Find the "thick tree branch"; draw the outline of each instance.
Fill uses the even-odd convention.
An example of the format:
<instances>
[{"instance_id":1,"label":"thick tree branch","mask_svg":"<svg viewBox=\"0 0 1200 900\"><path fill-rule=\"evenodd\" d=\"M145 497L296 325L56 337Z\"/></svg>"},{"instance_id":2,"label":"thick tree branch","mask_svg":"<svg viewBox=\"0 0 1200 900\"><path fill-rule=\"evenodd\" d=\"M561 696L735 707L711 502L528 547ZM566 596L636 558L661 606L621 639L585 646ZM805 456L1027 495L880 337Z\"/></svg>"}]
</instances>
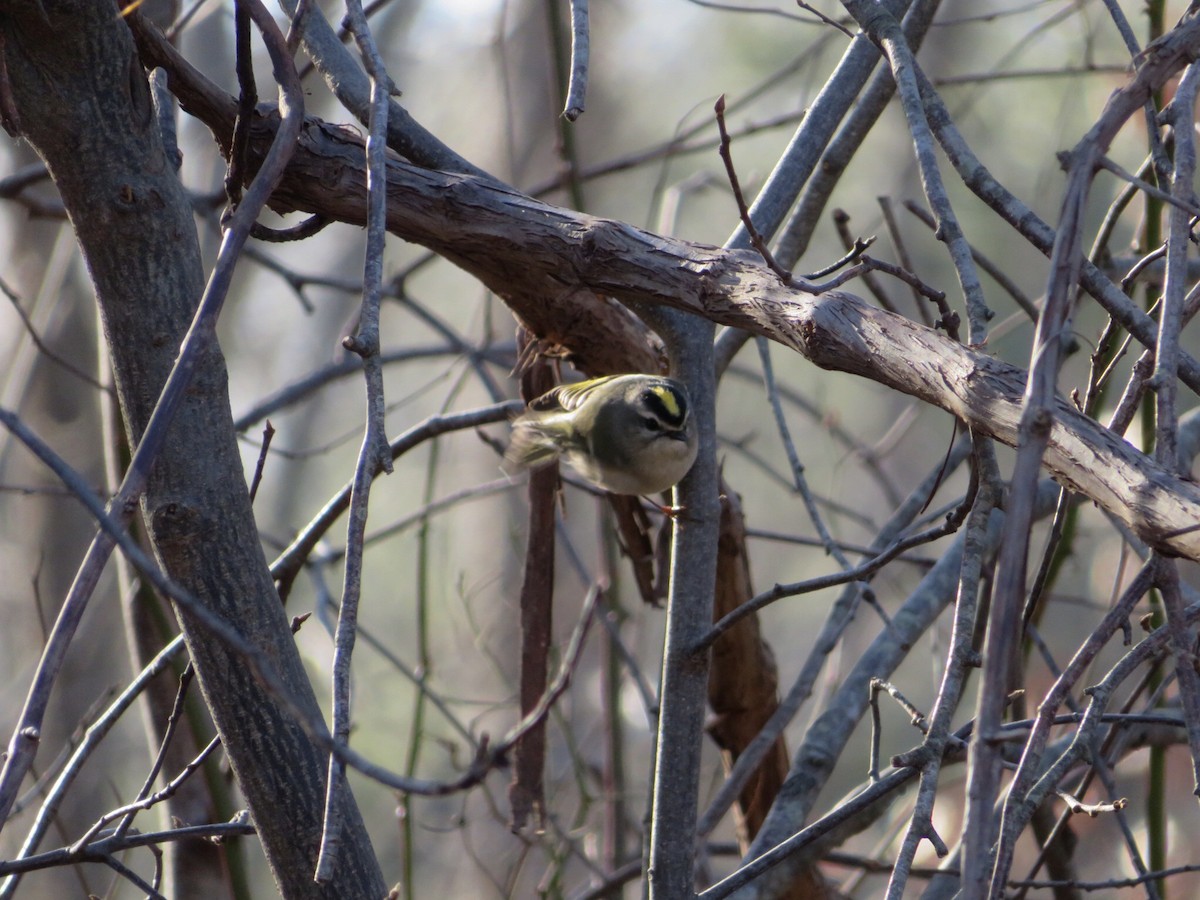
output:
<instances>
[{"instance_id":1,"label":"thick tree branch","mask_svg":"<svg viewBox=\"0 0 1200 900\"><path fill-rule=\"evenodd\" d=\"M654 370L654 351L636 320L614 311L598 316L606 297L667 305L776 340L825 369L859 375L942 408L979 431L1013 447L1016 443L1026 372L838 290L813 297L783 285L756 255L660 236L624 223L573 212L472 177L421 169L393 159L389 164L389 231L445 256L492 288L537 335L562 344L591 371L603 371L618 346L642 347L646 371ZM1200 560L1200 490L1157 464L1059 398L1044 464L1064 485L1090 498L1131 528L1145 542L1165 552ZM310 118L272 205L279 211L304 211L358 224L365 222L366 198L361 139L352 132ZM234 106L142 34L141 48L156 64L171 65L171 86L185 108L201 117L223 143L231 132ZM264 115L252 139L252 154L270 138L273 118ZM1196 391L1200 384L1181 364L1181 378Z\"/></svg>"}]
</instances>

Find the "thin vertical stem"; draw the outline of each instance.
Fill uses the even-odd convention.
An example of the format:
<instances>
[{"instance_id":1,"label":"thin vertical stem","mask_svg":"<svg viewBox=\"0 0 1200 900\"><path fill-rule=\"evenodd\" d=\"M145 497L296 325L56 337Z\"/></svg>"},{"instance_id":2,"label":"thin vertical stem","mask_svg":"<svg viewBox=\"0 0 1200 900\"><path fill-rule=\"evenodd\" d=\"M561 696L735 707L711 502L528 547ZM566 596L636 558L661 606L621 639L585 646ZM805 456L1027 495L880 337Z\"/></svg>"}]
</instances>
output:
<instances>
[{"instance_id":1,"label":"thin vertical stem","mask_svg":"<svg viewBox=\"0 0 1200 900\"><path fill-rule=\"evenodd\" d=\"M347 19L370 78L370 111L366 155L368 207L362 302L357 333L344 341L345 346L362 358L366 390L366 433L356 462L347 523L347 541L342 596L336 630L332 680L333 740L344 744L349 742L351 722L351 661L356 637L358 604L361 593L363 554L370 490L376 474L392 471L391 455L386 435L385 418L386 409L380 356L379 319L387 209L386 177L388 105L391 83L371 33L360 0L347 0ZM332 879L340 849L345 763L330 754L321 845L314 880L326 884Z\"/></svg>"}]
</instances>

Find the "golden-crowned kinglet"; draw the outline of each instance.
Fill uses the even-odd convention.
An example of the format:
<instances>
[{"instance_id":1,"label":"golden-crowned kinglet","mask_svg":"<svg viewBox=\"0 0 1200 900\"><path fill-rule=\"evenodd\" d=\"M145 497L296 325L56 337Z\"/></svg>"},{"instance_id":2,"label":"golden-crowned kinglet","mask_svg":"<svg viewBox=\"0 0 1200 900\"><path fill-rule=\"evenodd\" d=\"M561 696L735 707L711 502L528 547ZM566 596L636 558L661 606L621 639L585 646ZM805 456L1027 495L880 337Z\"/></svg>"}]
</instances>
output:
<instances>
[{"instance_id":1,"label":"golden-crowned kinglet","mask_svg":"<svg viewBox=\"0 0 1200 900\"><path fill-rule=\"evenodd\" d=\"M544 465L562 456L587 480L602 489L621 494L648 495L667 490L686 475L697 455L697 433L691 414L688 394L684 384L669 378L636 374L603 377L555 388L530 402L526 411L514 420L512 440L505 457L507 470Z\"/></svg>"}]
</instances>

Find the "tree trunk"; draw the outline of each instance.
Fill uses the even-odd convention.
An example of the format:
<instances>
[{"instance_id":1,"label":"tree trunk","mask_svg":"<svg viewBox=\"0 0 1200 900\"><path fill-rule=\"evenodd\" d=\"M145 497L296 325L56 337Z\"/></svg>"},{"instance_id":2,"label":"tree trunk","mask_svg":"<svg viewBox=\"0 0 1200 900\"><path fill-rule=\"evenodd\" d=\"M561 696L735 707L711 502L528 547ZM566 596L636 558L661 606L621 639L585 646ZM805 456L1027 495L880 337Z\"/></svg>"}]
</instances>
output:
<instances>
[{"instance_id":1,"label":"tree trunk","mask_svg":"<svg viewBox=\"0 0 1200 900\"><path fill-rule=\"evenodd\" d=\"M0 97L6 126L25 137L46 161L82 246L100 308L127 431L134 445L140 438L203 289L204 276L189 201L163 151L145 76L123 21L112 4L86 2L9 3L0 19L8 97ZM224 360L214 341L207 352L152 473L141 507L157 555L169 575L239 629L271 663L301 706L318 709L268 571L253 519L230 414ZM380 898L386 889L361 818L348 792L344 794L344 831L339 865L331 882L321 887L312 882L321 827L325 760L275 698L265 691L236 654L182 617L181 622L202 689L251 812L278 887L285 897Z\"/></svg>"}]
</instances>

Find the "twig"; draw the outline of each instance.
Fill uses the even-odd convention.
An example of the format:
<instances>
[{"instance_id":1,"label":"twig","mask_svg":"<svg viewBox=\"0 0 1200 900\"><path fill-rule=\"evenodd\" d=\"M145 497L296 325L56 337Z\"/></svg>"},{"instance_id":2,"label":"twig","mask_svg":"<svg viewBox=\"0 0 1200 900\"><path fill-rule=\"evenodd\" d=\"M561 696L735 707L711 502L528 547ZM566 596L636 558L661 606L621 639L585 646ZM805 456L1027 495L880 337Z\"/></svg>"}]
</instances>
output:
<instances>
[{"instance_id":1,"label":"twig","mask_svg":"<svg viewBox=\"0 0 1200 900\"><path fill-rule=\"evenodd\" d=\"M1129 291L1131 287L1137 280L1139 275L1155 263L1165 258L1168 248L1164 245L1160 245L1136 261L1121 278L1121 287L1123 291Z\"/></svg>"},{"instance_id":2,"label":"twig","mask_svg":"<svg viewBox=\"0 0 1200 900\"><path fill-rule=\"evenodd\" d=\"M260 400L251 408L236 418L234 424L235 430L242 432L268 416L306 399L316 390L336 380L358 373L361 367L361 359L348 354L345 359L331 363L313 371ZM463 347L449 344L424 347L411 347L383 352L380 361L385 365L442 357L454 357L466 352ZM483 361L511 369L512 344L502 344L490 349L479 350L476 355Z\"/></svg>"},{"instance_id":3,"label":"twig","mask_svg":"<svg viewBox=\"0 0 1200 900\"><path fill-rule=\"evenodd\" d=\"M970 251L975 263L985 272L1011 297L1030 320L1036 322L1039 312L1035 301L1029 297L1001 266L996 263L972 245ZM936 221L926 210L914 201L904 201L904 207L932 230L936 228Z\"/></svg>"},{"instance_id":4,"label":"twig","mask_svg":"<svg viewBox=\"0 0 1200 900\"><path fill-rule=\"evenodd\" d=\"M428 675L420 673L401 659L386 643L360 624L359 629L359 638L378 653L402 674L443 716L449 725L462 737L473 753L478 752L478 740L454 713L444 698L430 687ZM332 634L333 628L324 611L331 610L336 617L336 601L330 592L323 585L318 566L314 566L309 569L316 585L317 603L317 613L322 625Z\"/></svg>"},{"instance_id":5,"label":"twig","mask_svg":"<svg viewBox=\"0 0 1200 900\"><path fill-rule=\"evenodd\" d=\"M84 764L98 745L151 681L167 668L173 658L184 646L183 638L179 635L155 656L88 729L49 790L15 858L17 861L29 858L34 852L55 818L67 792ZM10 898L16 890L18 878L14 877L0 888L0 898ZM0 863L0 875L4 871Z\"/></svg>"},{"instance_id":6,"label":"twig","mask_svg":"<svg viewBox=\"0 0 1200 900\"><path fill-rule=\"evenodd\" d=\"M723 12L735 13L741 15L762 15L779 17L792 21L810 24L816 24L802 17L774 7L766 6L749 6L721 3L714 0L687 0L694 5ZM832 25L845 33L845 28L802 2L797 2L798 6L812 13L818 22L824 22Z\"/></svg>"},{"instance_id":7,"label":"twig","mask_svg":"<svg viewBox=\"0 0 1200 900\"><path fill-rule=\"evenodd\" d=\"M708 126L706 122L687 129L667 140L609 161L580 168L576 174L579 181L586 182L616 173L627 171L666 158L676 158L692 154L707 153L719 147L720 138L696 138L696 133ZM792 125L805 116L802 111L782 114L744 125L730 133L735 137L744 137ZM529 187L527 192L530 196L541 197L563 187L570 176L564 172L550 177ZM739 105L744 99L730 104Z\"/></svg>"},{"instance_id":8,"label":"twig","mask_svg":"<svg viewBox=\"0 0 1200 900\"><path fill-rule=\"evenodd\" d=\"M1146 564L1139 572L1113 607L1080 648L1038 706L1039 715L1025 744L1020 764L1009 789L1000 824L994 868L1008 871L1015 841L1031 815L1030 796L1044 768L1040 762L1048 740L1052 718L1063 701L1111 636L1129 616L1133 608L1149 588L1153 578L1153 564Z\"/></svg>"},{"instance_id":9,"label":"twig","mask_svg":"<svg viewBox=\"0 0 1200 900\"><path fill-rule=\"evenodd\" d=\"M379 315L382 286L387 207L386 174L389 95L395 92L359 0L347 0L347 25L356 42L370 80L370 97L366 151L366 173L368 197L367 230L362 299L357 333L342 343L362 358L366 389L367 419L363 443L357 459L350 494L345 565L332 668L332 732L334 741L343 745L349 742L351 723L351 662L355 640L363 563L363 549L371 485L378 474L392 472L392 460L386 434L386 404L380 358ZM319 885L331 881L339 856L343 822L345 763L330 754L321 839L314 880Z\"/></svg>"},{"instance_id":10,"label":"twig","mask_svg":"<svg viewBox=\"0 0 1200 900\"><path fill-rule=\"evenodd\" d=\"M869 751L868 780L872 783L879 782L879 767L878 763L882 730L882 725L878 700L878 693L875 687L877 679L872 679L869 703L871 715L870 747Z\"/></svg>"},{"instance_id":11,"label":"twig","mask_svg":"<svg viewBox=\"0 0 1200 900\"><path fill-rule=\"evenodd\" d=\"M890 877L886 895L889 900L903 896L921 840L931 840L940 858L948 853L933 825L933 813L943 756L947 747L955 742L950 730L952 718L960 703L964 686L971 668L978 665L978 655L973 646L973 636L978 613L978 598L990 544L989 535L992 513L1003 490L991 444L973 435L975 458L972 476L978 483L978 493L967 523L955 600L953 626L946 664L932 712L928 733L912 760L920 769L920 780L911 818L895 860L895 867Z\"/></svg>"},{"instance_id":12,"label":"twig","mask_svg":"<svg viewBox=\"0 0 1200 900\"><path fill-rule=\"evenodd\" d=\"M1086 690L1089 702L1079 727L1069 745L1052 765L1045 767L1045 771L1025 797L1020 809L1020 817L1026 821L1078 760L1091 752L1104 709L1116 688L1149 660L1160 654L1170 644L1171 634L1167 626L1159 628L1122 657L1108 672L1098 684ZM1193 604L1186 612L1185 620L1191 625L1200 615L1200 605Z\"/></svg>"},{"instance_id":13,"label":"twig","mask_svg":"<svg viewBox=\"0 0 1200 900\"><path fill-rule=\"evenodd\" d=\"M906 538L897 540L868 560L839 572L789 584L778 584L748 600L714 624L697 645L698 650L706 649L722 634L743 618L782 598L812 592L841 584L858 583L876 572L889 562L913 547L936 540L957 530L959 522L949 521L943 524Z\"/></svg>"},{"instance_id":14,"label":"twig","mask_svg":"<svg viewBox=\"0 0 1200 900\"><path fill-rule=\"evenodd\" d=\"M882 798L896 791L915 777L917 770L907 767L892 772L870 785L823 817L756 858L729 876L698 895L698 900L721 900L781 862L793 853L811 843L840 823L852 818ZM954 734L962 741L971 734L972 727L969 723Z\"/></svg>"},{"instance_id":15,"label":"twig","mask_svg":"<svg viewBox=\"0 0 1200 900\"><path fill-rule=\"evenodd\" d=\"M599 585L593 585L588 591L581 608L580 617L563 654L563 658L555 677L534 707L507 732L502 742L497 745L497 755L508 752L525 734L542 723L553 705L569 686L572 674L577 666L601 593Z\"/></svg>"},{"instance_id":16,"label":"twig","mask_svg":"<svg viewBox=\"0 0 1200 900\"><path fill-rule=\"evenodd\" d=\"M571 70L565 107L563 115L570 122L575 122L584 111L587 88L590 44L588 0L570 0L572 33L571 50Z\"/></svg>"},{"instance_id":17,"label":"twig","mask_svg":"<svg viewBox=\"0 0 1200 900\"><path fill-rule=\"evenodd\" d=\"M810 426L825 429L834 440L846 448L849 454L857 458L873 477L887 500L890 508L898 507L904 499L893 481L882 468L881 459L888 451L881 449L882 440L874 447L863 444L834 416L811 401L799 391L785 383L775 385L781 397L799 408L813 420ZM762 374L736 363L727 370L729 374L762 383Z\"/></svg>"},{"instance_id":18,"label":"twig","mask_svg":"<svg viewBox=\"0 0 1200 900\"><path fill-rule=\"evenodd\" d=\"M874 244L876 240L874 236L867 238L856 237L852 239L845 226L849 219L848 215L839 209L834 211L834 221L847 252L842 258L815 272L804 274L804 279L809 281L824 277L853 262L863 257L866 250ZM884 301L880 305L894 312Z\"/></svg>"},{"instance_id":19,"label":"twig","mask_svg":"<svg viewBox=\"0 0 1200 900\"><path fill-rule=\"evenodd\" d=\"M833 210L831 217L836 231L845 248L857 251L860 245L864 249L875 241L874 235L865 242L860 238L852 238L848 227L850 219L849 215L845 210L838 208ZM871 272L865 270L862 274L863 284L881 307L896 314L897 309L878 280ZM814 280L828 273L806 276L810 280Z\"/></svg>"},{"instance_id":20,"label":"twig","mask_svg":"<svg viewBox=\"0 0 1200 900\"><path fill-rule=\"evenodd\" d=\"M266 421L263 431L263 439L252 480L249 492L251 503L255 499L262 477L265 466L266 459L272 439L276 432L270 421Z\"/></svg>"},{"instance_id":21,"label":"twig","mask_svg":"<svg viewBox=\"0 0 1200 900\"><path fill-rule=\"evenodd\" d=\"M28 187L43 182L50 181L50 175L45 163L39 161L25 166L9 175L0 179L0 198L13 199L17 197Z\"/></svg>"},{"instance_id":22,"label":"twig","mask_svg":"<svg viewBox=\"0 0 1200 900\"><path fill-rule=\"evenodd\" d=\"M112 388L102 383L89 373L78 367L52 350L41 338L28 314L23 307L17 293L0 277L0 291L7 297L20 319L27 333L37 349L49 360L86 383L102 391L111 397L114 393Z\"/></svg>"},{"instance_id":23,"label":"twig","mask_svg":"<svg viewBox=\"0 0 1200 900\"><path fill-rule=\"evenodd\" d=\"M295 537L291 543L270 566L272 575L278 581L281 598L286 599L292 584L312 550L349 504L353 484L347 484L329 500L315 518ZM426 440L450 431L471 428L484 424L503 421L524 408L524 404L516 400L464 412L431 417L411 428L393 440L388 447L394 460Z\"/></svg>"},{"instance_id":24,"label":"twig","mask_svg":"<svg viewBox=\"0 0 1200 900\"><path fill-rule=\"evenodd\" d=\"M164 728L158 752L138 794L138 800L142 800L149 796L154 783L163 766L167 750L173 738L184 712L184 703L190 686L194 677L194 668L189 661L180 676L176 697ZM117 828L117 832L122 834L128 831L133 821L133 814L129 813ZM205 751L204 756L211 751Z\"/></svg>"},{"instance_id":25,"label":"twig","mask_svg":"<svg viewBox=\"0 0 1200 900\"><path fill-rule=\"evenodd\" d=\"M1170 641L1179 688L1180 699L1187 730L1193 777L1193 793L1200 797L1200 682L1196 669L1195 636L1187 622L1181 595L1178 567L1174 560L1156 556L1158 572L1155 580L1161 590L1167 621L1165 627L1170 633Z\"/></svg>"},{"instance_id":26,"label":"twig","mask_svg":"<svg viewBox=\"0 0 1200 900\"><path fill-rule=\"evenodd\" d=\"M923 713L910 701L904 695L895 685L888 681L876 678L872 679L871 686L872 693L876 694L881 690L889 694L892 698L910 717L910 723L924 734L929 732L929 722L927 716Z\"/></svg>"},{"instance_id":27,"label":"twig","mask_svg":"<svg viewBox=\"0 0 1200 900\"><path fill-rule=\"evenodd\" d=\"M840 104L841 109L827 109L826 114L834 127L844 115L845 120L835 134L830 132L814 139L814 144L808 152L814 154L814 167L802 174L808 181L778 237L775 251L782 261L790 265L804 254L810 244L813 233L825 207L837 186L843 184L846 170L894 96L895 80L890 71L878 65L879 53L865 32L859 32L843 59L846 64L857 54L859 68L853 84L844 84L843 63L839 66L813 105L812 115L817 115L817 107L827 95L830 105ZM936 15L942 11L939 0L890 1L882 5L898 16L902 16L905 35L914 51L919 49ZM847 109L847 97L857 98Z\"/></svg>"},{"instance_id":28,"label":"twig","mask_svg":"<svg viewBox=\"0 0 1200 900\"><path fill-rule=\"evenodd\" d=\"M1181 195L1163 190L1123 168L1106 156L1101 156L1097 162L1097 166L1125 180L1142 192L1192 217L1200 216L1200 206L1195 203L1194 196L1190 194ZM1179 115L1182 107L1173 103L1171 110L1173 115ZM1176 131L1176 142L1180 140L1180 133ZM1178 169L1178 160L1175 165Z\"/></svg>"},{"instance_id":29,"label":"twig","mask_svg":"<svg viewBox=\"0 0 1200 900\"><path fill-rule=\"evenodd\" d=\"M491 481L465 487L425 504L366 536L363 546L370 546L402 532L443 511L464 502L480 499L514 489L520 484L506 477L502 477ZM341 559L345 555L345 550L332 550L317 557L321 563L327 564ZM572 479L571 483L581 483Z\"/></svg>"},{"instance_id":30,"label":"twig","mask_svg":"<svg viewBox=\"0 0 1200 900\"><path fill-rule=\"evenodd\" d=\"M714 110L721 139L719 147L719 154L724 164L732 191L737 205L740 219L749 236L750 243L771 270L775 272L783 284L790 285L793 281L791 273L777 263L771 253L762 235L755 226L738 178L731 154L731 140L725 124L726 95L722 94L715 103Z\"/></svg>"},{"instance_id":31,"label":"twig","mask_svg":"<svg viewBox=\"0 0 1200 900\"><path fill-rule=\"evenodd\" d=\"M157 890L154 886L147 882L139 875L110 854L106 854L99 861L110 867L114 872L123 877L146 894L146 900L169 900Z\"/></svg>"},{"instance_id":32,"label":"twig","mask_svg":"<svg viewBox=\"0 0 1200 900\"><path fill-rule=\"evenodd\" d=\"M1054 791L1060 799L1064 801L1069 811L1074 814L1083 814L1093 818L1103 813L1120 811L1128 805L1128 799L1122 798L1109 802L1093 804L1086 804L1064 790Z\"/></svg>"},{"instance_id":33,"label":"twig","mask_svg":"<svg viewBox=\"0 0 1200 900\"><path fill-rule=\"evenodd\" d=\"M18 874L78 862L107 862L112 855L136 848L171 842L197 839L220 841L233 837L254 835L257 831L250 822L241 816L230 822L188 826L157 832L102 835L98 840L75 853L69 848L65 847L26 858L0 862L0 876Z\"/></svg>"},{"instance_id":34,"label":"twig","mask_svg":"<svg viewBox=\"0 0 1200 900\"><path fill-rule=\"evenodd\" d=\"M819 538L768 529L747 527L745 531L746 537L810 547L824 547ZM841 540L837 543L844 552L865 556L875 556L874 550L862 545ZM936 562L936 557L903 554L896 559L916 566L927 568Z\"/></svg>"},{"instance_id":35,"label":"twig","mask_svg":"<svg viewBox=\"0 0 1200 900\"><path fill-rule=\"evenodd\" d=\"M322 215L311 215L296 225L288 228L274 229L256 222L251 230L251 236L258 240L273 243L283 243L304 240L319 233L333 221L329 217Z\"/></svg>"},{"instance_id":36,"label":"twig","mask_svg":"<svg viewBox=\"0 0 1200 900\"><path fill-rule=\"evenodd\" d=\"M40 802L46 798L48 789L61 774L70 762L73 754L86 734L111 703L118 692L118 686L112 686L99 696L80 717L69 737L65 740L57 756L43 771L39 772L24 794L20 796L14 805L12 814L14 818L20 815L35 802Z\"/></svg>"},{"instance_id":37,"label":"twig","mask_svg":"<svg viewBox=\"0 0 1200 900\"><path fill-rule=\"evenodd\" d=\"M952 339L960 341L958 326L960 320L958 314L947 305L945 293L926 284L917 276L907 269L869 256L863 255L860 263L828 281L814 284L801 284L796 286L810 293L819 294L832 290L869 271L880 271L893 276L909 285L918 299L922 297L934 303L942 314L936 322L930 320L926 313L923 317L930 326L941 328L947 332Z\"/></svg>"},{"instance_id":38,"label":"twig","mask_svg":"<svg viewBox=\"0 0 1200 900\"><path fill-rule=\"evenodd\" d=\"M1152 376L1155 363L1155 355L1153 349L1146 349L1133 364L1128 381L1106 426L1112 433L1123 435L1130 425L1140 406L1142 398Z\"/></svg>"},{"instance_id":39,"label":"twig","mask_svg":"<svg viewBox=\"0 0 1200 900\"><path fill-rule=\"evenodd\" d=\"M111 832L120 837L129 832L129 827L136 813L149 808L172 797L179 789L203 764L206 759L221 746L221 738L216 736L185 766L181 772L160 790L152 794L143 792L137 800L106 813L78 840L69 848L73 852L82 852L110 821L121 818L122 822Z\"/></svg>"},{"instance_id":40,"label":"twig","mask_svg":"<svg viewBox=\"0 0 1200 900\"><path fill-rule=\"evenodd\" d=\"M931 108L931 119L939 142L966 186L982 199L1005 221L1042 253L1048 256L1054 251L1057 232L994 178L953 125L949 111L926 78L920 74L922 98ZM1124 328L1144 346L1153 347L1157 339L1156 323L1110 280L1100 267L1089 261L1083 261L1079 273L1080 285ZM1185 382L1194 387L1200 386L1193 376L1200 376L1195 359L1186 354L1181 358L1180 369ZM1193 37L1190 32L1196 23L1190 23L1185 33L1171 33L1170 53L1163 54L1164 60ZM1161 77L1161 72L1143 71L1143 81L1148 76ZM1139 91L1144 85L1134 85Z\"/></svg>"},{"instance_id":41,"label":"twig","mask_svg":"<svg viewBox=\"0 0 1200 900\"><path fill-rule=\"evenodd\" d=\"M903 234L898 226L890 196L879 196L877 200L886 226L901 267L905 270L911 272L915 271L907 245L903 238ZM921 302L922 294L914 287L910 285L914 291L915 306L922 321L931 328L933 324L927 310Z\"/></svg>"},{"instance_id":42,"label":"twig","mask_svg":"<svg viewBox=\"0 0 1200 900\"><path fill-rule=\"evenodd\" d=\"M790 433L775 384L774 372L770 355L770 344L764 337L757 337L756 341L769 401L791 470L794 491L799 494L811 520L825 547L826 553L834 558L843 570L851 569L849 561L833 539L827 528L805 476L803 466Z\"/></svg>"},{"instance_id":43,"label":"twig","mask_svg":"<svg viewBox=\"0 0 1200 900\"><path fill-rule=\"evenodd\" d=\"M239 89L237 117L235 121L224 185L230 208L236 208L242 196L242 186L248 164L249 134L258 102L258 96L253 67L250 40L251 18L247 3L242 0L237 0L234 5L235 20L235 66Z\"/></svg>"},{"instance_id":44,"label":"twig","mask_svg":"<svg viewBox=\"0 0 1200 900\"><path fill-rule=\"evenodd\" d=\"M1155 882L1172 876L1200 871L1200 864L1187 864L1149 872L1135 877L1119 878L1101 881L1061 880L1012 880L1008 882L1008 887L1047 890L1063 889L1090 892L1099 891L1111 891L1123 888L1133 888L1151 885Z\"/></svg>"},{"instance_id":45,"label":"twig","mask_svg":"<svg viewBox=\"0 0 1200 900\"><path fill-rule=\"evenodd\" d=\"M803 0L797 0L797 6L802 9L807 10L815 16L822 22L836 29L849 38L853 39L855 35L844 25L821 12Z\"/></svg>"}]
</instances>

